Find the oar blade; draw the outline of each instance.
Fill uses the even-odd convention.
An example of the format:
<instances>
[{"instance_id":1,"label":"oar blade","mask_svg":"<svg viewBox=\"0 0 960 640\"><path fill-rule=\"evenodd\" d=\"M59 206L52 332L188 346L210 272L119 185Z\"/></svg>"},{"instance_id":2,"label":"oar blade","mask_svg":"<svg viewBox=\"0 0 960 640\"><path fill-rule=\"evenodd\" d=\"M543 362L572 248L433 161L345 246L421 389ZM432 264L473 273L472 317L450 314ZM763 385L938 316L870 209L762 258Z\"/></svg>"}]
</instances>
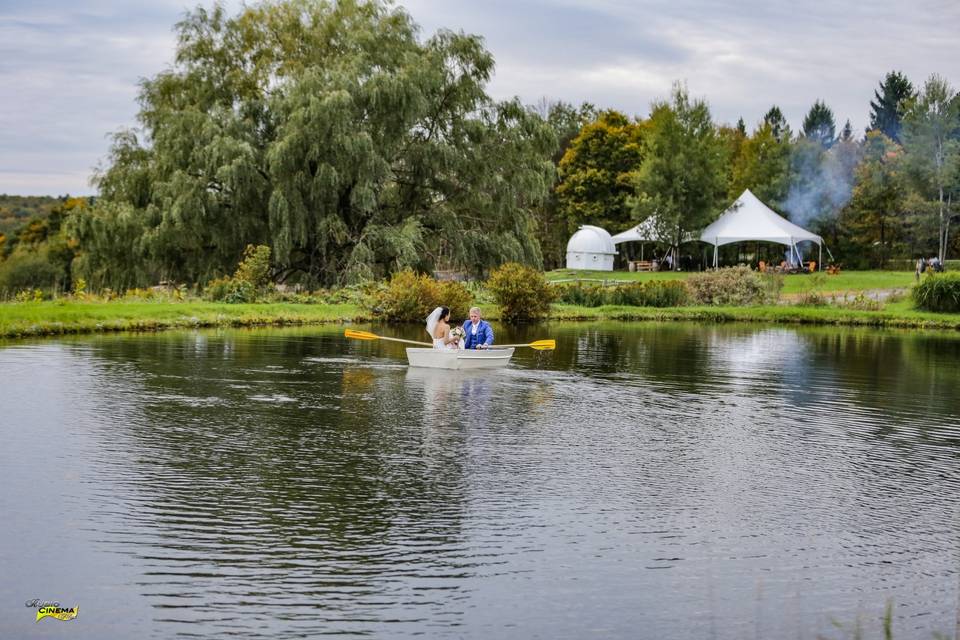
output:
<instances>
[{"instance_id":1,"label":"oar blade","mask_svg":"<svg viewBox=\"0 0 960 640\"><path fill-rule=\"evenodd\" d=\"M543 340L535 341L529 344L530 347L537 350L555 350L556 346L556 341L552 339Z\"/></svg>"},{"instance_id":2,"label":"oar blade","mask_svg":"<svg viewBox=\"0 0 960 640\"><path fill-rule=\"evenodd\" d=\"M345 337L353 339L364 340L376 340L380 338L375 334L367 332L350 329L345 329L344 333Z\"/></svg>"}]
</instances>

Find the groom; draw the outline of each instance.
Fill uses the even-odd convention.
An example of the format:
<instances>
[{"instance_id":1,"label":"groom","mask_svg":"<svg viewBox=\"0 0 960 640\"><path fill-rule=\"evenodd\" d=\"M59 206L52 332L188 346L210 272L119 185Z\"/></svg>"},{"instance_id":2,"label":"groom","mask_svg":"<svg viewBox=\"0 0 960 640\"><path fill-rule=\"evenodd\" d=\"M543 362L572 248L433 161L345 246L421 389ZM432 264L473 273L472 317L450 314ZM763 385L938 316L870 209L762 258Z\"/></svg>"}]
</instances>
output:
<instances>
[{"instance_id":1,"label":"groom","mask_svg":"<svg viewBox=\"0 0 960 640\"><path fill-rule=\"evenodd\" d=\"M465 349L484 349L489 347L493 344L494 338L493 330L489 324L481 319L480 309L477 307L472 307L469 312L469 319L464 323L463 327L465 334Z\"/></svg>"}]
</instances>

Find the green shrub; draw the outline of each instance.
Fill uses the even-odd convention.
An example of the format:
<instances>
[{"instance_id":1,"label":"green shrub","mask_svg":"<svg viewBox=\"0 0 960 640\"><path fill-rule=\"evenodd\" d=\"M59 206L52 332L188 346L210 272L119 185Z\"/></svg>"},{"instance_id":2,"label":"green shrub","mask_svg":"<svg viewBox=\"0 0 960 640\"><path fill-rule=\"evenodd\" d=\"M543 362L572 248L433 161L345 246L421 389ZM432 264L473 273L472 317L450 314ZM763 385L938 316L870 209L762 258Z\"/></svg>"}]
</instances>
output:
<instances>
[{"instance_id":1,"label":"green shrub","mask_svg":"<svg viewBox=\"0 0 960 640\"><path fill-rule=\"evenodd\" d=\"M45 256L37 254L14 254L0 264L0 292L5 292L9 295L25 289L50 289L54 288L62 276L61 271L58 267L47 260Z\"/></svg>"},{"instance_id":2,"label":"green shrub","mask_svg":"<svg viewBox=\"0 0 960 640\"><path fill-rule=\"evenodd\" d=\"M638 305L658 308L684 306L689 304L691 299L691 292L686 282L682 280L652 280L644 283Z\"/></svg>"},{"instance_id":3,"label":"green shrub","mask_svg":"<svg viewBox=\"0 0 960 640\"><path fill-rule=\"evenodd\" d=\"M220 302L235 303L249 303L256 302L269 293L272 286L270 274L270 248L265 245L247 245L244 251L244 255L233 276L229 278L218 278L208 283L205 288L204 295L207 299Z\"/></svg>"},{"instance_id":4,"label":"green shrub","mask_svg":"<svg viewBox=\"0 0 960 640\"><path fill-rule=\"evenodd\" d=\"M562 285L555 288L557 297L557 301L567 304L588 307L595 307L607 304L608 296L603 286L598 285L577 283L570 285Z\"/></svg>"},{"instance_id":5,"label":"green shrub","mask_svg":"<svg viewBox=\"0 0 960 640\"><path fill-rule=\"evenodd\" d=\"M937 312L960 312L960 273L930 274L924 277L923 281L913 288L912 294L915 304L920 309Z\"/></svg>"},{"instance_id":6,"label":"green shrub","mask_svg":"<svg viewBox=\"0 0 960 640\"><path fill-rule=\"evenodd\" d=\"M739 306L769 304L776 303L784 281L781 276L756 272L745 266L739 266L719 269L692 275L686 280L695 303L705 305L720 305Z\"/></svg>"},{"instance_id":7,"label":"green shrub","mask_svg":"<svg viewBox=\"0 0 960 640\"><path fill-rule=\"evenodd\" d=\"M457 281L443 281L439 283L439 297L437 306L443 305L449 307L451 316L451 322L456 323L461 322L466 320L474 299L472 293L461 283Z\"/></svg>"},{"instance_id":8,"label":"green shrub","mask_svg":"<svg viewBox=\"0 0 960 640\"><path fill-rule=\"evenodd\" d=\"M473 298L472 294L463 284L453 281L438 281L426 275L416 273L409 268L393 274L386 287L373 289L366 297L366 304L377 314L389 321L400 322L422 322L437 306L447 306L450 310L451 322L460 322L466 318Z\"/></svg>"},{"instance_id":9,"label":"green shrub","mask_svg":"<svg viewBox=\"0 0 960 640\"><path fill-rule=\"evenodd\" d=\"M257 301L257 291L253 284L247 281L233 278L218 278L208 283L204 291L204 297L210 300L218 302L235 303L248 303Z\"/></svg>"},{"instance_id":10,"label":"green shrub","mask_svg":"<svg viewBox=\"0 0 960 640\"><path fill-rule=\"evenodd\" d=\"M263 245L247 245L244 251L243 258L239 264L233 278L235 280L247 282L257 289L265 288L270 282L270 259L271 251L269 246Z\"/></svg>"},{"instance_id":11,"label":"green shrub","mask_svg":"<svg viewBox=\"0 0 960 640\"><path fill-rule=\"evenodd\" d=\"M883 309L883 303L878 300L869 297L861 291L850 301L845 300L840 303L840 307L861 311L879 311Z\"/></svg>"},{"instance_id":12,"label":"green shrub","mask_svg":"<svg viewBox=\"0 0 960 640\"><path fill-rule=\"evenodd\" d=\"M487 287L493 295L495 301L500 308L502 319L508 322L519 322L538 319L546 316L549 312L551 303L555 298L555 293L547 282L541 271L516 263L506 263L493 271L487 283Z\"/></svg>"},{"instance_id":13,"label":"green shrub","mask_svg":"<svg viewBox=\"0 0 960 640\"><path fill-rule=\"evenodd\" d=\"M420 275L409 269L392 274L388 287L380 293L375 302L375 311L390 321L411 322L423 319L437 306L436 301L439 294L437 282L425 275Z\"/></svg>"},{"instance_id":14,"label":"green shrub","mask_svg":"<svg viewBox=\"0 0 960 640\"><path fill-rule=\"evenodd\" d=\"M826 306L828 302L827 298L821 293L817 291L808 291L801 294L800 295L797 300L797 305L802 306Z\"/></svg>"},{"instance_id":15,"label":"green shrub","mask_svg":"<svg viewBox=\"0 0 960 640\"><path fill-rule=\"evenodd\" d=\"M43 299L43 292L39 289L32 290L23 290L17 293L14 300L19 303L36 302L41 302Z\"/></svg>"},{"instance_id":16,"label":"green shrub","mask_svg":"<svg viewBox=\"0 0 960 640\"><path fill-rule=\"evenodd\" d=\"M660 307L670 307L683 306L690 303L690 292L685 282L681 280L652 280L642 283L632 283L609 287L581 283L559 286L556 290L559 301L568 304L589 307L609 305Z\"/></svg>"}]
</instances>

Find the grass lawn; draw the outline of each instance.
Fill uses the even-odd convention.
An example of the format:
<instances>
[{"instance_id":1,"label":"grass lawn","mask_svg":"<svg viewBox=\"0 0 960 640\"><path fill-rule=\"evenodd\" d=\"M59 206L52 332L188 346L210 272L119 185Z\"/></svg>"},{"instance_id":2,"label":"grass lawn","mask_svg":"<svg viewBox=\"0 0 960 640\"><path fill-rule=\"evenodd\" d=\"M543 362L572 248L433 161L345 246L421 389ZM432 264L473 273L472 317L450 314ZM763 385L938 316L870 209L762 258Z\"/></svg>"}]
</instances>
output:
<instances>
[{"instance_id":1,"label":"grass lawn","mask_svg":"<svg viewBox=\"0 0 960 640\"><path fill-rule=\"evenodd\" d=\"M375 320L368 311L355 304L295 304L291 303L229 304L193 300L184 302L123 300L107 301L64 299L54 301L0 304L0 338L5 338L113 331L153 331L176 328L276 325L296 325ZM860 311L834 306L804 307L788 304L754 307L691 307L661 308L606 306L593 308L560 304L554 305L549 320L669 321L682 320L710 322L742 321L751 322L960 329L960 314L938 314L914 310L910 298L886 303L882 311ZM824 294L910 287L914 282L912 272L845 272L837 276L789 275L785 277L784 299L814 288ZM572 272L555 271L546 275L553 282L580 276L586 279L633 281L686 278L685 273ZM484 316L492 320L499 320L499 310L493 305L483 305Z\"/></svg>"},{"instance_id":2,"label":"grass lawn","mask_svg":"<svg viewBox=\"0 0 960 640\"><path fill-rule=\"evenodd\" d=\"M882 311L861 311L830 306L815 307L803 306L711 307L702 306L659 308L620 306L584 307L572 305L554 305L550 320L610 320L633 321L674 321L683 320L713 323L720 322L754 322L784 324L807 324L932 329L960 329L960 314L935 313L914 310L909 299L887 304Z\"/></svg>"},{"instance_id":3,"label":"grass lawn","mask_svg":"<svg viewBox=\"0 0 960 640\"><path fill-rule=\"evenodd\" d=\"M367 315L356 305L264 304L230 304L203 302L154 302L130 301L93 302L58 300L56 301L0 304L0 337L16 337L127 330L140 331L152 331L173 328L302 324L311 324L368 319Z\"/></svg>"},{"instance_id":4,"label":"grass lawn","mask_svg":"<svg viewBox=\"0 0 960 640\"><path fill-rule=\"evenodd\" d=\"M785 275L783 293L788 295L806 292L814 288L822 293L856 292L874 289L908 288L915 283L914 273L904 271L842 271L839 275L815 274L795 274ZM561 269L546 273L548 281L555 282L579 280L599 282L641 282L649 280L684 279L690 276L692 272L633 272L615 271L611 272L572 270Z\"/></svg>"}]
</instances>

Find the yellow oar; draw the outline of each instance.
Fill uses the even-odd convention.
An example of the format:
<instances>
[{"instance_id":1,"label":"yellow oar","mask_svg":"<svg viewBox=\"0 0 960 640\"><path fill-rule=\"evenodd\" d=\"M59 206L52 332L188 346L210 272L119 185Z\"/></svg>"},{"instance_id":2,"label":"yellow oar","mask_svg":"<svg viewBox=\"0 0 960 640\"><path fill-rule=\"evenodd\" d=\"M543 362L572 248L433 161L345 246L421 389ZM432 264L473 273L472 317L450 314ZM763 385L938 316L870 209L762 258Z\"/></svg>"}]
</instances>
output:
<instances>
[{"instance_id":1,"label":"yellow oar","mask_svg":"<svg viewBox=\"0 0 960 640\"><path fill-rule=\"evenodd\" d=\"M545 339L523 344L511 344L503 345L497 344L493 345L493 348L520 347L530 347L537 350L554 350L556 347L556 341L553 339Z\"/></svg>"},{"instance_id":2,"label":"yellow oar","mask_svg":"<svg viewBox=\"0 0 960 640\"><path fill-rule=\"evenodd\" d=\"M344 333L345 337L354 339L365 340L384 340L411 344L429 347L433 346L431 343L421 342L389 337L381 336L368 332L346 329Z\"/></svg>"}]
</instances>

